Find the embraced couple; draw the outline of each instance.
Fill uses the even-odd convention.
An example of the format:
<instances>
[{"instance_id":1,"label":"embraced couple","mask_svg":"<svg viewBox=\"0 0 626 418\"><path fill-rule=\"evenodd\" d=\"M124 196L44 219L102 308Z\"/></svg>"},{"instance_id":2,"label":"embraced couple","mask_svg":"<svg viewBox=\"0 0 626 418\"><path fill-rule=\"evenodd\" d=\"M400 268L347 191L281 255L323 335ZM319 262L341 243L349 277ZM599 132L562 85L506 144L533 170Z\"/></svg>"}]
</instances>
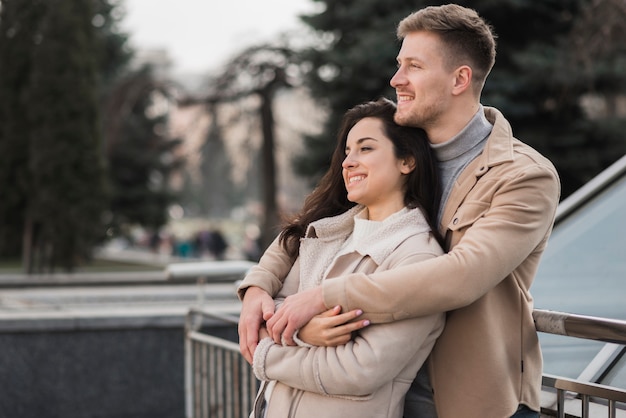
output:
<instances>
[{"instance_id":1,"label":"embraced couple","mask_svg":"<svg viewBox=\"0 0 626 418\"><path fill-rule=\"evenodd\" d=\"M358 105L346 112L329 169L298 214L284 228L237 290L242 303L239 331L241 351L262 383L252 417L288 417L499 418L539 417L542 358L532 316L533 302L529 290L552 228L560 192L559 178L552 164L532 148L513 137L509 123L498 110L480 105L481 91L495 60L495 37L490 26L472 9L451 4L424 8L401 20L396 33L402 41L396 72L390 83L397 93L397 105L385 99Z\"/></svg>"}]
</instances>

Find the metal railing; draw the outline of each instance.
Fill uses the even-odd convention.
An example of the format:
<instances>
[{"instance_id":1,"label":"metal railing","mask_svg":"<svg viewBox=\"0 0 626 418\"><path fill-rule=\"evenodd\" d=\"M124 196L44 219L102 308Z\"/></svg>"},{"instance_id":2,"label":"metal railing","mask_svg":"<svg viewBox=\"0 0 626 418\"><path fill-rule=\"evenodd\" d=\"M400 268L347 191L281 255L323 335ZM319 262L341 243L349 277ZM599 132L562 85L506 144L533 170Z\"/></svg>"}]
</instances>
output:
<instances>
[{"instance_id":1,"label":"metal railing","mask_svg":"<svg viewBox=\"0 0 626 418\"><path fill-rule=\"evenodd\" d=\"M186 418L247 418L253 406L258 384L251 367L240 354L238 344L200 332L204 318L213 318L235 325L239 322L237 317L195 308L189 311L186 322L185 357ZM607 417L611 418L626 417L626 390L601 384L590 380L572 379L544 374L543 378L542 417L568 418L572 417L585 418ZM609 368L626 354L626 321L578 315L536 309L533 313L537 330L544 333L601 341L608 343L592 363L596 369Z\"/></svg>"},{"instance_id":2,"label":"metal railing","mask_svg":"<svg viewBox=\"0 0 626 418\"><path fill-rule=\"evenodd\" d=\"M544 394L549 394L542 403L542 416L556 416L557 418L574 417L586 418L605 417L611 418L626 417L626 390L601 384L591 379L600 377L610 370L626 353L626 321L535 309L533 313L537 331L557 335L600 341L607 343L578 379L572 379L544 374L542 383Z\"/></svg>"},{"instance_id":3,"label":"metal railing","mask_svg":"<svg viewBox=\"0 0 626 418\"><path fill-rule=\"evenodd\" d=\"M251 367L240 353L238 344L219 338L201 332L203 320L208 317L236 325L239 321L237 317L194 308L187 313L185 332L185 364L186 418L241 418L248 417L251 410L258 387L258 383Z\"/></svg>"}]
</instances>

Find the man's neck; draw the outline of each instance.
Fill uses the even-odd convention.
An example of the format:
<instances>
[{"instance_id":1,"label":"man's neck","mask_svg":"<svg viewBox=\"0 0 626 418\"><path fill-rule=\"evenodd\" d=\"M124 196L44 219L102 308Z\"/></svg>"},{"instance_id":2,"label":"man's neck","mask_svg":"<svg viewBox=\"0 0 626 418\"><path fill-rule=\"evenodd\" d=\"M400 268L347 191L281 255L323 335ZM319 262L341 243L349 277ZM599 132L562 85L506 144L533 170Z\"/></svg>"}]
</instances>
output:
<instances>
[{"instance_id":1,"label":"man's neck","mask_svg":"<svg viewBox=\"0 0 626 418\"><path fill-rule=\"evenodd\" d=\"M466 127L466 126L472 119L480 108L480 104L474 101L469 104L466 102L461 106L456 106L452 108L439 118L436 124L426 129L427 136L431 144L441 144L446 142L453 138Z\"/></svg>"}]
</instances>

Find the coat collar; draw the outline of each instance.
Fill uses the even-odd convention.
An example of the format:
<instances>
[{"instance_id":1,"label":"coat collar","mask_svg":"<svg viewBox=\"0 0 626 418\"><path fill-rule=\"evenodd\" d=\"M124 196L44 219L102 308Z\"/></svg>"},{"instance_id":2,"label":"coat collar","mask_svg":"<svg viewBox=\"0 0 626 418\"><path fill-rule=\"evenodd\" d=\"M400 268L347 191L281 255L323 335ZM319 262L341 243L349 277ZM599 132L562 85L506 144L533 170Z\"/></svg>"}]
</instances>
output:
<instances>
[{"instance_id":1,"label":"coat collar","mask_svg":"<svg viewBox=\"0 0 626 418\"><path fill-rule=\"evenodd\" d=\"M494 126L486 142L483 152L467 166L455 183L446 204L441 221L441 226L444 232L459 206L480 178L488 172L490 168L514 160L513 145L514 139L511 127L509 123L500 111L492 107L484 107L485 116L489 122Z\"/></svg>"},{"instance_id":2,"label":"coat collar","mask_svg":"<svg viewBox=\"0 0 626 418\"><path fill-rule=\"evenodd\" d=\"M300 243L300 290L306 290L319 284L342 248L343 244L353 231L356 216L365 208L359 205L342 214L312 222L307 229L307 233ZM356 260L368 256L378 265L382 264L385 259L404 241L409 237L419 233L431 231L420 209L414 209L396 213L385 220L383 225L372 233L355 243L353 250L339 257L352 257Z\"/></svg>"},{"instance_id":3,"label":"coat collar","mask_svg":"<svg viewBox=\"0 0 626 418\"><path fill-rule=\"evenodd\" d=\"M488 138L483 153L477 158L475 162L479 162L477 169L477 177L485 173L487 169L505 162L513 161L513 135L511 126L500 111L492 107L484 107L486 119L493 125L492 132Z\"/></svg>"}]
</instances>

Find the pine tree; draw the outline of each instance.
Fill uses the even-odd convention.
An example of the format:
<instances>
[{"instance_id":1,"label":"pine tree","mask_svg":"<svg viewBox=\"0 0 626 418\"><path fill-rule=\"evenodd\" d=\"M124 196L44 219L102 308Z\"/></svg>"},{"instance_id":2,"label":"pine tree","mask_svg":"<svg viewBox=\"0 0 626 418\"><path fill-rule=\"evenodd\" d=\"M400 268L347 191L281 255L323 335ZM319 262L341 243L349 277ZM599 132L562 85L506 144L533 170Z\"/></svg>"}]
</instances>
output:
<instances>
[{"instance_id":1,"label":"pine tree","mask_svg":"<svg viewBox=\"0 0 626 418\"><path fill-rule=\"evenodd\" d=\"M52 2L40 0L3 0L0 10L0 150L3 156L0 166L0 187L3 191L3 203L0 210L0 257L14 257L22 254L26 271L51 271L60 266L70 270L78 263L90 257L91 249L103 235L102 212L107 206L106 200L100 112L103 83L114 75L116 70L129 56L122 46L126 39L112 30L116 21L115 4L108 0L96 0L81 2L62 0Z\"/></svg>"},{"instance_id":2,"label":"pine tree","mask_svg":"<svg viewBox=\"0 0 626 418\"><path fill-rule=\"evenodd\" d=\"M30 129L27 138L29 144L28 167L30 181L25 212L24 265L30 271L53 271L58 265L70 271L77 263L90 258L91 249L103 236L102 213L106 204L104 168L99 125L98 86L96 62L94 58L94 28L90 22L94 14L92 2L78 2L71 0L60 0L52 4L48 3L46 13L41 20L32 57L32 68L29 76L27 96L27 112Z\"/></svg>"},{"instance_id":3,"label":"pine tree","mask_svg":"<svg viewBox=\"0 0 626 418\"><path fill-rule=\"evenodd\" d=\"M487 82L483 96L483 103L495 106L502 110L511 123L515 135L537 149L553 161L561 177L563 198L569 195L626 153L626 142L623 138L623 132L626 127L626 114L602 113L589 108L586 104L591 98L611 109L616 109L610 104L618 97L626 97L626 48L623 37L626 32L626 9L622 0L571 0L555 2L502 2L495 5L488 1L476 2L479 10L495 27L499 37L498 55L495 67Z\"/></svg>"},{"instance_id":4,"label":"pine tree","mask_svg":"<svg viewBox=\"0 0 626 418\"><path fill-rule=\"evenodd\" d=\"M36 42L40 40L38 28L45 12L44 1L3 0L0 9L0 156L0 190L2 190L2 204L0 204L0 257L16 257L21 254L24 219L24 210L28 197L27 189L31 181L28 168L29 148L29 124L27 116L28 103L25 99L29 84L29 75L33 66L32 53Z\"/></svg>"},{"instance_id":5,"label":"pine tree","mask_svg":"<svg viewBox=\"0 0 626 418\"><path fill-rule=\"evenodd\" d=\"M107 191L115 193L108 220L131 219L149 225L162 225L166 219L166 210L173 197L164 185L170 172L178 163L171 155L177 141L155 141L151 139L164 137L164 115L150 117L146 115L157 87L150 80L150 88L142 90L131 110L131 118L123 125L122 135L148 138L148 149L129 147L135 154L128 158L132 171L136 162L147 171L143 186L150 190L139 197L141 204L131 209L123 203L126 197L133 199L134 185L126 190L120 179L124 171L117 171L119 154L112 161L111 179L107 182L104 160L106 150L101 143L102 131L109 139L119 126L113 113L106 113L106 120L101 117L104 105L110 102L109 91L119 78L131 54L125 46L127 38L116 28L121 16L116 9L117 3L110 0L73 1L5 0L0 11L0 130L0 148L4 156L0 169L0 183L7 201L0 210L0 256L15 256L22 252L24 268L30 271L50 271L59 266L69 270L82 261L89 259L92 249L104 236L103 214L108 210ZM145 72L139 79L149 77Z\"/></svg>"},{"instance_id":6,"label":"pine tree","mask_svg":"<svg viewBox=\"0 0 626 418\"><path fill-rule=\"evenodd\" d=\"M112 192L111 201L111 218L109 222L109 230L115 235L125 235L131 226L140 225L157 230L168 221L167 209L176 198L169 185L170 177L173 171L179 168L182 162L175 152L181 141L169 137L167 130L167 107L169 92L167 86L155 80L150 69L146 67L137 71L129 73L118 81L108 99L106 115L108 122L106 148Z\"/></svg>"},{"instance_id":7,"label":"pine tree","mask_svg":"<svg viewBox=\"0 0 626 418\"><path fill-rule=\"evenodd\" d=\"M316 30L324 46L311 48L304 53L304 59L312 64L307 76L307 83L315 99L329 108L329 116L325 128L321 134L305 138L306 154L299 156L295 159L294 169L300 174L311 176L315 182L328 166L340 120L345 111L358 103L369 100L375 100L382 96L394 98L395 94L389 85L389 81L396 68L396 56L400 45L397 39L395 29L398 21L426 2L404 0L391 2L384 2L372 0L348 0L344 1L316 0L326 6L321 13L302 17L303 21Z\"/></svg>"}]
</instances>

